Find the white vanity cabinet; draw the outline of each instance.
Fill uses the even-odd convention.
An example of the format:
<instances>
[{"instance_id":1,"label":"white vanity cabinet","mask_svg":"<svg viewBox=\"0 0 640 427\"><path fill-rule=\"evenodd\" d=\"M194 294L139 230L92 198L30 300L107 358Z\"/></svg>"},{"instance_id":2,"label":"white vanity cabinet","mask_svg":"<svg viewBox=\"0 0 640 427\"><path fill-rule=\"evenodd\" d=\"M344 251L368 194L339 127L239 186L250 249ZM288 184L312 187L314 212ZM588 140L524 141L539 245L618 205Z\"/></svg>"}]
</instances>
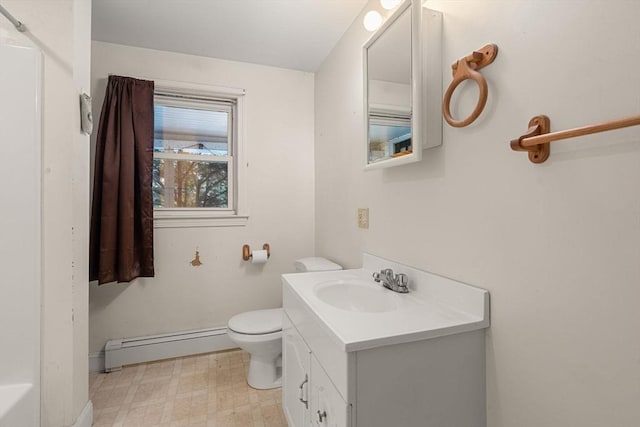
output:
<instances>
[{"instance_id":1,"label":"white vanity cabinet","mask_svg":"<svg viewBox=\"0 0 640 427\"><path fill-rule=\"evenodd\" d=\"M283 275L283 408L289 427L486 427L485 390L485 355L484 330L488 325L488 295L487 291L365 254L363 269ZM338 283L348 289L348 283L358 285L367 280L378 287L371 279L371 271L379 270L381 265L409 275L412 292L401 296L390 294L392 299L398 299L398 307L388 311L363 311L362 304L354 304L352 309L334 307L317 291L328 283ZM370 305L371 310L381 307Z\"/></svg>"},{"instance_id":2,"label":"white vanity cabinet","mask_svg":"<svg viewBox=\"0 0 640 427\"><path fill-rule=\"evenodd\" d=\"M349 427L349 407L337 390L324 370L288 317L286 314L283 320L283 408L289 426Z\"/></svg>"}]
</instances>

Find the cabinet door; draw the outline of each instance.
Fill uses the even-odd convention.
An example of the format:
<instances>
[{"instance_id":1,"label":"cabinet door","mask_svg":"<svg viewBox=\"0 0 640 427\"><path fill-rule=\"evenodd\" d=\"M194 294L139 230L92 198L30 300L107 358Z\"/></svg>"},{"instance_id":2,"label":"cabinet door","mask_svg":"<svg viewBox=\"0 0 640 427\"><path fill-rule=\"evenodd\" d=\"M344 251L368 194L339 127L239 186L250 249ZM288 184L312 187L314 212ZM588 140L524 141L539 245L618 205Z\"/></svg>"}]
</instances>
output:
<instances>
[{"instance_id":1,"label":"cabinet door","mask_svg":"<svg viewBox=\"0 0 640 427\"><path fill-rule=\"evenodd\" d=\"M344 400L333 384L328 376L315 357L311 355L311 384L310 403L312 426L317 427L350 427L350 407Z\"/></svg>"},{"instance_id":2,"label":"cabinet door","mask_svg":"<svg viewBox=\"0 0 640 427\"><path fill-rule=\"evenodd\" d=\"M306 344L287 316L288 315L284 315L283 324L283 410L288 423L290 427L310 427L309 396L310 364L310 351Z\"/></svg>"}]
</instances>

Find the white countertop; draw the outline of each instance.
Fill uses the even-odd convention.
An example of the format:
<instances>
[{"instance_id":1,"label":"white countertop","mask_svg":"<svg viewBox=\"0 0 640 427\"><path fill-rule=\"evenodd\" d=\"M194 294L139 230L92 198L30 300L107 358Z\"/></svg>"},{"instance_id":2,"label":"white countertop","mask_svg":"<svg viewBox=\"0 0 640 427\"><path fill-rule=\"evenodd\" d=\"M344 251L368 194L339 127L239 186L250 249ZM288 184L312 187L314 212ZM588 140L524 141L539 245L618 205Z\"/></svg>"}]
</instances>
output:
<instances>
[{"instance_id":1,"label":"white countertop","mask_svg":"<svg viewBox=\"0 0 640 427\"><path fill-rule=\"evenodd\" d=\"M380 264L408 275L411 292L403 294L384 289L390 293L392 298L401 298L400 307L392 311L373 313L345 310L326 303L318 298L313 288L320 283L335 280L353 280L370 282L372 287L381 287L382 285L373 281L371 274L374 269L361 269L308 273L284 274L283 282L310 310L330 333L344 351L349 352L373 348L385 345L397 344L427 339L486 328L489 326L489 296L487 291L446 278L391 262L365 254L365 266L370 268ZM367 263L367 256L371 258Z\"/></svg>"}]
</instances>

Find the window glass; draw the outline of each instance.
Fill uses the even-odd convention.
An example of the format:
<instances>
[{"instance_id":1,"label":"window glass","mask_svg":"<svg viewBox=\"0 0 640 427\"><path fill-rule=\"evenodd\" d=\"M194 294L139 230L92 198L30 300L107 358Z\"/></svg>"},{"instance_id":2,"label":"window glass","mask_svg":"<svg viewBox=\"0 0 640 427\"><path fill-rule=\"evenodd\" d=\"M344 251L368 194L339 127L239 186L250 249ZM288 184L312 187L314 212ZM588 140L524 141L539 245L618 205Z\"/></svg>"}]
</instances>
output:
<instances>
[{"instance_id":1,"label":"window glass","mask_svg":"<svg viewBox=\"0 0 640 427\"><path fill-rule=\"evenodd\" d=\"M157 96L154 107L154 139L153 194L155 209L172 208L206 208L229 209L231 200L232 176L229 171L233 161L231 142L233 138L230 131L233 109L228 103L212 101L173 99Z\"/></svg>"},{"instance_id":2,"label":"window glass","mask_svg":"<svg viewBox=\"0 0 640 427\"><path fill-rule=\"evenodd\" d=\"M228 156L230 151L229 142L229 133L230 111L210 110L171 106L161 104L156 101L154 109L154 152L169 152L187 154L218 156Z\"/></svg>"},{"instance_id":3,"label":"window glass","mask_svg":"<svg viewBox=\"0 0 640 427\"><path fill-rule=\"evenodd\" d=\"M153 165L153 190L154 206L169 208L228 208L229 196L229 178L227 162L211 162L187 160L161 159L155 158Z\"/></svg>"}]
</instances>

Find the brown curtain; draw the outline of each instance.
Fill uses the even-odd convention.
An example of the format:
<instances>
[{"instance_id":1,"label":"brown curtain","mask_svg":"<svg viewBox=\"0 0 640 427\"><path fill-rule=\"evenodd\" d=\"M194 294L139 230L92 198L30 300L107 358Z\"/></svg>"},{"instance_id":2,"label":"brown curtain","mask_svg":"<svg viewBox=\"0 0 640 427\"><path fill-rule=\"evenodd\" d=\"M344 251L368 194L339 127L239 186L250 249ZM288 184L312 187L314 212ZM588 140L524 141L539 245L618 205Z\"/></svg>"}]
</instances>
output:
<instances>
[{"instance_id":1,"label":"brown curtain","mask_svg":"<svg viewBox=\"0 0 640 427\"><path fill-rule=\"evenodd\" d=\"M119 76L110 76L108 82L97 134L90 243L90 280L98 280L100 284L112 282L128 282L138 277L154 277L153 248L153 214L152 179L154 124L153 102L154 82Z\"/></svg>"}]
</instances>

